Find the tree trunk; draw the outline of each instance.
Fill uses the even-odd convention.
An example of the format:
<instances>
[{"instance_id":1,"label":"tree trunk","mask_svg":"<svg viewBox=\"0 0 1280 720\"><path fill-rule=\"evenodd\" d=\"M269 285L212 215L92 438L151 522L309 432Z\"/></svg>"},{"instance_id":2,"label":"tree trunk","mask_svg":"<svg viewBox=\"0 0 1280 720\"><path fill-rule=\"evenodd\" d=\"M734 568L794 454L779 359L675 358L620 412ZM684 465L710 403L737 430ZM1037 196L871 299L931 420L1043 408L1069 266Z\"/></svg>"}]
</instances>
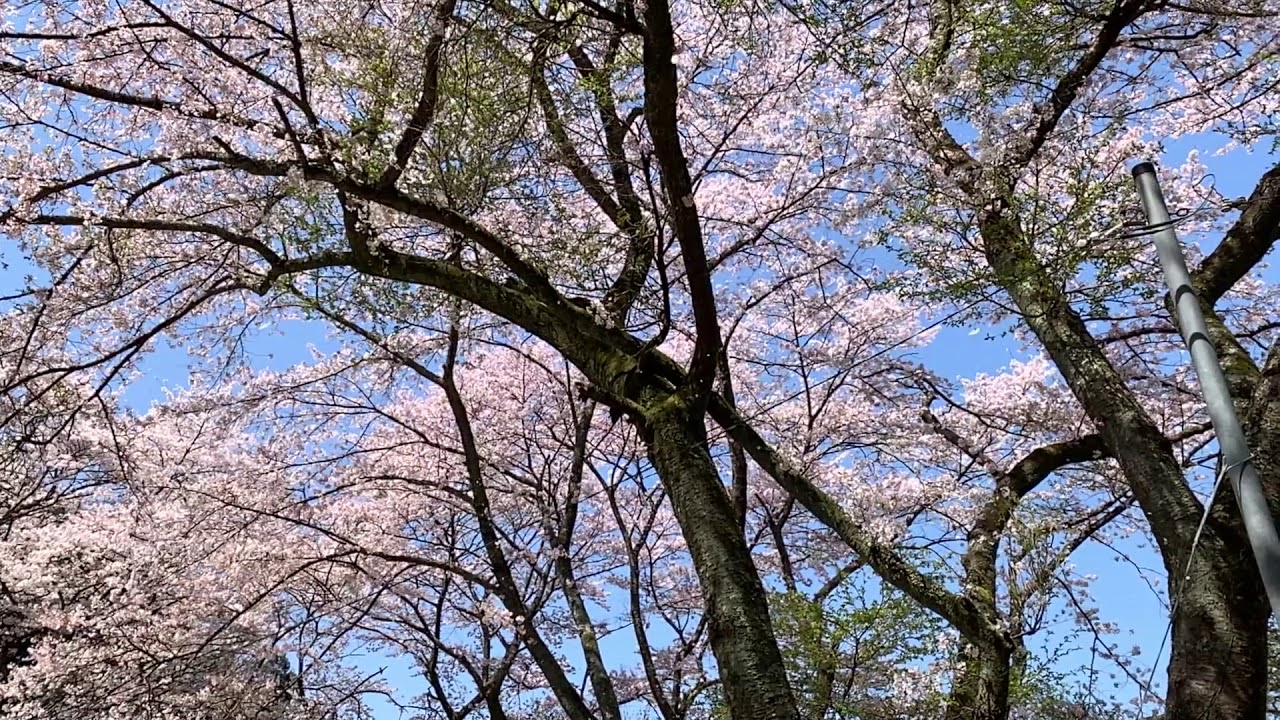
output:
<instances>
[{"instance_id":1,"label":"tree trunk","mask_svg":"<svg viewBox=\"0 0 1280 720\"><path fill-rule=\"evenodd\" d=\"M674 512L692 556L705 601L710 643L719 667L725 699L733 720L800 720L770 619L765 592L745 541L733 507L709 455L703 419L675 396L647 407L644 419L648 454L671 499Z\"/></svg>"},{"instance_id":2,"label":"tree trunk","mask_svg":"<svg viewBox=\"0 0 1280 720\"><path fill-rule=\"evenodd\" d=\"M1009 704L1012 655L1007 649L989 645L966 644L962 654L962 666L955 676L945 711L945 720L1007 720L1009 713Z\"/></svg>"},{"instance_id":3,"label":"tree trunk","mask_svg":"<svg viewBox=\"0 0 1280 720\"><path fill-rule=\"evenodd\" d=\"M1188 584L1173 632L1174 645L1170 663L1168 700L1170 720L1196 718L1262 718L1267 716L1268 686L1267 660L1269 607L1253 555L1240 522L1235 497L1225 480L1210 521L1215 537L1226 535L1231 541L1224 550L1215 544L1206 556L1216 565L1196 576L1197 582ZM1250 448L1273 516L1280 510L1280 342L1271 346L1260 371L1254 374L1252 387L1244 383L1233 383L1233 393L1242 387L1251 397L1237 404ZM1199 708L1195 696L1221 697L1215 708ZM1194 644L1179 642L1179 635L1195 638ZM1201 715L1206 709L1219 714ZM1205 638L1214 642L1203 646Z\"/></svg>"},{"instance_id":4,"label":"tree trunk","mask_svg":"<svg viewBox=\"0 0 1280 720\"><path fill-rule=\"evenodd\" d=\"M945 712L945 720L1006 720L1009 714L1012 650L1014 644L1006 638L989 634L983 637L967 641L961 649L961 668L955 673ZM977 607L981 607L988 618L998 618L996 603L997 581L997 558L1000 536L1016 502L1014 494L1002 486L984 507L968 536L969 545L962 559L965 575L963 583L967 593ZM1004 486L1007 476L998 483Z\"/></svg>"},{"instance_id":5,"label":"tree trunk","mask_svg":"<svg viewBox=\"0 0 1280 720\"><path fill-rule=\"evenodd\" d=\"M1251 549L1236 528L1221 528L1201 539L1190 580L1179 596L1171 640L1172 650L1168 673L1166 720L1261 720L1266 716L1267 678L1267 623L1269 607ZM1227 487L1225 497L1220 497L1215 514L1235 513L1235 501ZM1230 540L1224 544L1222 534Z\"/></svg>"}]
</instances>

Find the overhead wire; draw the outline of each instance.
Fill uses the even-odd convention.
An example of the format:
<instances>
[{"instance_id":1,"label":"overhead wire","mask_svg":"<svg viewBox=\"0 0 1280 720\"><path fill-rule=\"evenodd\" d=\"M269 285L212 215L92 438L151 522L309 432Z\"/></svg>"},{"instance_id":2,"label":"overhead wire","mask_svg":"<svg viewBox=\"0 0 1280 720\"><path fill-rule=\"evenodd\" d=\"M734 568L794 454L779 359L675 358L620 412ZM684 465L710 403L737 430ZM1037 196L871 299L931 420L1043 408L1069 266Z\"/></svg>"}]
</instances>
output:
<instances>
[{"instance_id":1,"label":"overhead wire","mask_svg":"<svg viewBox=\"0 0 1280 720\"><path fill-rule=\"evenodd\" d=\"M1194 187L1198 187L1207 180L1210 181L1206 193L1199 206L1194 209L1182 209L1170 213L1170 219L1160 223L1150 224L1142 220L1128 221L1121 224L1121 228L1134 228L1131 232L1119 235L1116 239L1131 239L1149 236L1168 228L1176 227L1190 220L1210 212L1220 212L1233 209L1238 205L1239 201L1227 201L1219 203L1213 203L1212 198L1216 193L1216 178L1214 174L1209 173L1202 176L1194 183Z\"/></svg>"}]
</instances>

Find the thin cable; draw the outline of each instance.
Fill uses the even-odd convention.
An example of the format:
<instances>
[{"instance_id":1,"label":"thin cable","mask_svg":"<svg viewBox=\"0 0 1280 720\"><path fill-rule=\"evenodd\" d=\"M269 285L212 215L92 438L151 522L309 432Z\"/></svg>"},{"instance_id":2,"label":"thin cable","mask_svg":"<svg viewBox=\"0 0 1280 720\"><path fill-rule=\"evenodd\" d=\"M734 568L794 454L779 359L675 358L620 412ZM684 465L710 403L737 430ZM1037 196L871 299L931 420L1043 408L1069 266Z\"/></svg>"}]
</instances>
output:
<instances>
[{"instance_id":1,"label":"thin cable","mask_svg":"<svg viewBox=\"0 0 1280 720\"><path fill-rule=\"evenodd\" d=\"M1251 461L1254 457L1251 455L1235 463L1224 467L1220 470L1213 486L1192 542L1182 579L1179 583L1172 599L1169 619L1150 673L1147 686L1148 691L1152 688L1157 665L1169 638L1183 588L1190 579L1190 570L1202 535L1222 481L1230 471Z\"/></svg>"},{"instance_id":2,"label":"thin cable","mask_svg":"<svg viewBox=\"0 0 1280 720\"><path fill-rule=\"evenodd\" d=\"M1216 190L1216 176L1210 173L1201 177L1194 185L1198 186L1206 180L1210 181L1206 193L1199 206L1192 210L1181 210L1173 212L1170 219L1162 223L1148 224L1144 221L1124 221L1098 235L1104 238L1109 236L1115 231L1126 228L1134 228L1129 232L1113 236L1114 239L1133 239L1149 236L1170 227L1176 227L1207 212L1235 210L1239 201L1227 201L1215 204L1211 199Z\"/></svg>"}]
</instances>

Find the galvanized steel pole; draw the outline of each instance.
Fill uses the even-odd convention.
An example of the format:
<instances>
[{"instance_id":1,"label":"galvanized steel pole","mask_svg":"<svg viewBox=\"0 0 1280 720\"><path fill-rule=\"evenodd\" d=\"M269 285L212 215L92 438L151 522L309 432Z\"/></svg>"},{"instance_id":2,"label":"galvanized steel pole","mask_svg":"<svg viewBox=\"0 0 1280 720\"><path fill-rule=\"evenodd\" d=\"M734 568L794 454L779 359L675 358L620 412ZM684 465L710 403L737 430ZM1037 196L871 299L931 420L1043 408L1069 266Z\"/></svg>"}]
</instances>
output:
<instances>
[{"instance_id":1,"label":"galvanized steel pole","mask_svg":"<svg viewBox=\"0 0 1280 720\"><path fill-rule=\"evenodd\" d=\"M1274 616L1280 620L1280 540L1231 397L1227 383L1214 348L1209 338L1199 299L1195 296L1187 266L1158 182L1154 165L1145 162L1137 165L1132 170L1148 225L1152 229L1160 263L1176 312L1180 331L1189 351L1221 453L1220 463L1233 489Z\"/></svg>"}]
</instances>

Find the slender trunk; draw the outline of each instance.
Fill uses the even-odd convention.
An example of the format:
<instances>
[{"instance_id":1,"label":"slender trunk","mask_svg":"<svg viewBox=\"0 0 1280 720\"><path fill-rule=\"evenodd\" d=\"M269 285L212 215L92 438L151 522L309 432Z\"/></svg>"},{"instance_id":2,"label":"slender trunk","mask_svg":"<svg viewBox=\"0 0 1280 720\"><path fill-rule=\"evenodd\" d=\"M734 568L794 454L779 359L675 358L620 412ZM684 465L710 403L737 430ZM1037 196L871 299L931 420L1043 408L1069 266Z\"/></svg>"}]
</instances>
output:
<instances>
[{"instance_id":1,"label":"slender trunk","mask_svg":"<svg viewBox=\"0 0 1280 720\"><path fill-rule=\"evenodd\" d=\"M612 679L607 670L593 623L579 588L571 555L573 538L578 514L578 506L585 465L591 418L595 410L595 403L588 403L578 420L573 449L573 456L563 517L563 523L556 541L555 567L560 580L562 590L578 633L587 673L594 693L599 714L602 720L622 720L622 710Z\"/></svg>"},{"instance_id":2,"label":"slender trunk","mask_svg":"<svg viewBox=\"0 0 1280 720\"><path fill-rule=\"evenodd\" d=\"M480 535L493 572L496 594L507 611L520 618L515 624L516 631L556 697L565 713L572 720L593 720L593 713L565 671L550 645L543 639L536 624L534 615L525 604L509 562L502 547L499 533L493 522L490 502L484 480L481 455L464 401L454 380L452 365L448 364L440 383L453 413L463 452L472 497L471 502Z\"/></svg>"},{"instance_id":3,"label":"slender trunk","mask_svg":"<svg viewBox=\"0 0 1280 720\"><path fill-rule=\"evenodd\" d=\"M724 694L733 720L799 720L799 715L771 624L765 592L740 528L734 509L709 455L702 418L676 397L649 406L645 419L648 454L671 498L673 510L689 548L705 600L709 640L718 664Z\"/></svg>"}]
</instances>

